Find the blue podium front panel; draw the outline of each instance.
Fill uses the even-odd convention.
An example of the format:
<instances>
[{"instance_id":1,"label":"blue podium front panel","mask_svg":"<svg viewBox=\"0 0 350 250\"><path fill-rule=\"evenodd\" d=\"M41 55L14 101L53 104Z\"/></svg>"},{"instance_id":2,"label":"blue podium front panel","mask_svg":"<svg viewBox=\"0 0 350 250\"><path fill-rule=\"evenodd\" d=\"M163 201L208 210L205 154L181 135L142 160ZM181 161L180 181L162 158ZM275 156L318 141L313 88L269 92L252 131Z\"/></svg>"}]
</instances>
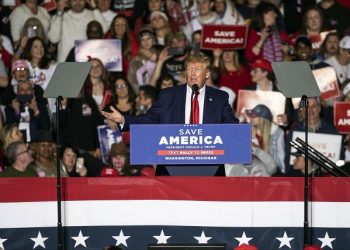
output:
<instances>
[{"instance_id":1,"label":"blue podium front panel","mask_svg":"<svg viewBox=\"0 0 350 250\"><path fill-rule=\"evenodd\" d=\"M131 164L162 164L166 165L193 164L214 164L237 163L251 163L251 126L248 124L203 124L195 125L191 124L181 125L163 125L131 125L130 134Z\"/></svg>"}]
</instances>

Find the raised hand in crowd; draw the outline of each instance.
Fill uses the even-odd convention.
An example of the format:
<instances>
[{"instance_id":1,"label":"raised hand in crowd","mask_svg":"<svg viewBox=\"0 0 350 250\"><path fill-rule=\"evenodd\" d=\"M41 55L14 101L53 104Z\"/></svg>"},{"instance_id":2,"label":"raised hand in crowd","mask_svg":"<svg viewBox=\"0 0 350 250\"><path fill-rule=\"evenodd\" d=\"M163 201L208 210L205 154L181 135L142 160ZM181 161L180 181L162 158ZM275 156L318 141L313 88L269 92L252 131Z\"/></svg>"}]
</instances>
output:
<instances>
[{"instance_id":1,"label":"raised hand in crowd","mask_svg":"<svg viewBox=\"0 0 350 250\"><path fill-rule=\"evenodd\" d=\"M256 55L260 54L260 52L263 47L265 42L269 35L271 31L271 28L269 27L264 27L259 34L260 34L260 38L253 48L253 53Z\"/></svg>"},{"instance_id":2,"label":"raised hand in crowd","mask_svg":"<svg viewBox=\"0 0 350 250\"><path fill-rule=\"evenodd\" d=\"M19 49L23 51L26 46L28 39L28 35L24 35L21 37L20 46L19 44Z\"/></svg>"},{"instance_id":3,"label":"raised hand in crowd","mask_svg":"<svg viewBox=\"0 0 350 250\"><path fill-rule=\"evenodd\" d=\"M165 61L172 57L172 56L168 54L168 48L170 47L165 47L161 52L159 55L157 63L152 75L150 79L150 85L155 86L158 79L160 77L162 68Z\"/></svg>"},{"instance_id":4,"label":"raised hand in crowd","mask_svg":"<svg viewBox=\"0 0 350 250\"><path fill-rule=\"evenodd\" d=\"M33 97L31 101L26 103L25 105L30 108L33 112L34 116L36 116L40 113L37 102L35 97ZM19 114L20 112L20 103L16 98L12 100L11 106L14 110L16 114Z\"/></svg>"},{"instance_id":5,"label":"raised hand in crowd","mask_svg":"<svg viewBox=\"0 0 350 250\"><path fill-rule=\"evenodd\" d=\"M34 117L35 116L39 115L40 112L38 106L35 96L34 96L31 101L26 103L26 107L27 106L32 110L33 110Z\"/></svg>"},{"instance_id":6,"label":"raised hand in crowd","mask_svg":"<svg viewBox=\"0 0 350 250\"><path fill-rule=\"evenodd\" d=\"M22 54L26 46L28 40L28 36L29 35L25 34L21 36L17 51L15 53L12 58L12 62L13 62L21 58L21 54Z\"/></svg>"},{"instance_id":7,"label":"raised hand in crowd","mask_svg":"<svg viewBox=\"0 0 350 250\"><path fill-rule=\"evenodd\" d=\"M12 100L11 106L13 109L16 115L17 113L17 116L20 112L20 104L16 98Z\"/></svg>"}]
</instances>

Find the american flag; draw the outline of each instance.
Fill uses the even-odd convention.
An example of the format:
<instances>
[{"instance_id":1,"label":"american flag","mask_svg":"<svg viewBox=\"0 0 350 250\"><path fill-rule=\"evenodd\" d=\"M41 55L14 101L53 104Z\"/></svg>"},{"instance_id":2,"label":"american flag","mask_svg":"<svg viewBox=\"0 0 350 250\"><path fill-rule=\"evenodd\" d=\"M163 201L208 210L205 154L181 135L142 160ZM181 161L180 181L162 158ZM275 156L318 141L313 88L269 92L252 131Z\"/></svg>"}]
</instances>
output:
<instances>
[{"instance_id":1,"label":"american flag","mask_svg":"<svg viewBox=\"0 0 350 250\"><path fill-rule=\"evenodd\" d=\"M303 250L303 186L304 180L297 178L277 178L193 177L120 177L110 178L96 177L94 178L62 178L63 201L62 206L65 241L65 249L83 249L100 250L107 245L117 245L124 249L137 250L146 250L148 244L173 244L177 243L204 244L225 243L230 250L242 244L256 245L260 250L281 249ZM57 249L57 229L56 179L52 178L1 178L0 183L0 248L7 250ZM350 180L346 178L337 178L325 177L313 179L311 187L310 220L312 243L324 249L350 250Z\"/></svg>"}]
</instances>

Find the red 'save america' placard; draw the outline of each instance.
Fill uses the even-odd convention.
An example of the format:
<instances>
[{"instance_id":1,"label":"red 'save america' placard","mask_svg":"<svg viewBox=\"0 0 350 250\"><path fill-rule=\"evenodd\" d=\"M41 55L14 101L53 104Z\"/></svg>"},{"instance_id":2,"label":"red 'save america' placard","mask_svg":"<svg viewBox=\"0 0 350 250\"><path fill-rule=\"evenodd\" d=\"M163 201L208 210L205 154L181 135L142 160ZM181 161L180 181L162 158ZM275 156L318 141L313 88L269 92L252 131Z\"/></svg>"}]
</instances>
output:
<instances>
[{"instance_id":1,"label":"red 'save america' placard","mask_svg":"<svg viewBox=\"0 0 350 250\"><path fill-rule=\"evenodd\" d=\"M248 31L248 27L245 25L221 25L210 24L204 25L202 30L201 47L203 49L214 49L218 48L223 49L245 49L246 45Z\"/></svg>"},{"instance_id":2,"label":"red 'save america' placard","mask_svg":"<svg viewBox=\"0 0 350 250\"><path fill-rule=\"evenodd\" d=\"M350 133L350 103L342 102L335 102L334 105L334 124L337 129L339 133Z\"/></svg>"}]
</instances>

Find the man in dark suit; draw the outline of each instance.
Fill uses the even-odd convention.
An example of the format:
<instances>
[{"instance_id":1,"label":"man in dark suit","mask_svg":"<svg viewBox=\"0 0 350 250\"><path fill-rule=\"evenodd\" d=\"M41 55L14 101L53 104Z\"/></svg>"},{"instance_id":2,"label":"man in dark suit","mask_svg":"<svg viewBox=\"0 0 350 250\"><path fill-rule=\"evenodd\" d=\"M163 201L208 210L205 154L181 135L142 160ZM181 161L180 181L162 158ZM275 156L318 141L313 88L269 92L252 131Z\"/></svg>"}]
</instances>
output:
<instances>
[{"instance_id":1,"label":"man in dark suit","mask_svg":"<svg viewBox=\"0 0 350 250\"><path fill-rule=\"evenodd\" d=\"M205 85L206 79L209 79L210 69L209 71L210 62L208 57L202 53L194 55L189 55L185 63L186 75L187 84L173 87L162 90L157 99L150 109L145 115L135 116L123 116L115 109L111 107L112 112L101 112L105 117L121 125L123 130L128 130L130 124L186 124L190 123L191 107L191 99L194 85L198 86L199 96L198 94L199 110L199 124L238 123L238 119L234 116L233 111L228 102L228 93Z\"/></svg>"},{"instance_id":2,"label":"man in dark suit","mask_svg":"<svg viewBox=\"0 0 350 250\"><path fill-rule=\"evenodd\" d=\"M128 130L130 124L187 124L191 123L191 103L194 95L193 93L197 88L192 86L197 85L198 89L199 119L198 123L203 124L238 123L238 119L234 116L233 111L228 102L228 93L205 85L205 83L209 76L210 72L209 68L210 64L209 58L203 53L193 55L189 55L185 62L186 76L187 84L176 86L162 90L157 99L150 109L145 115L133 116L123 116L115 109L111 107L112 112L101 112L105 117L121 125L122 130ZM167 170L163 167L157 166L156 175L168 175ZM225 176L224 166L220 166L215 175Z\"/></svg>"}]
</instances>

